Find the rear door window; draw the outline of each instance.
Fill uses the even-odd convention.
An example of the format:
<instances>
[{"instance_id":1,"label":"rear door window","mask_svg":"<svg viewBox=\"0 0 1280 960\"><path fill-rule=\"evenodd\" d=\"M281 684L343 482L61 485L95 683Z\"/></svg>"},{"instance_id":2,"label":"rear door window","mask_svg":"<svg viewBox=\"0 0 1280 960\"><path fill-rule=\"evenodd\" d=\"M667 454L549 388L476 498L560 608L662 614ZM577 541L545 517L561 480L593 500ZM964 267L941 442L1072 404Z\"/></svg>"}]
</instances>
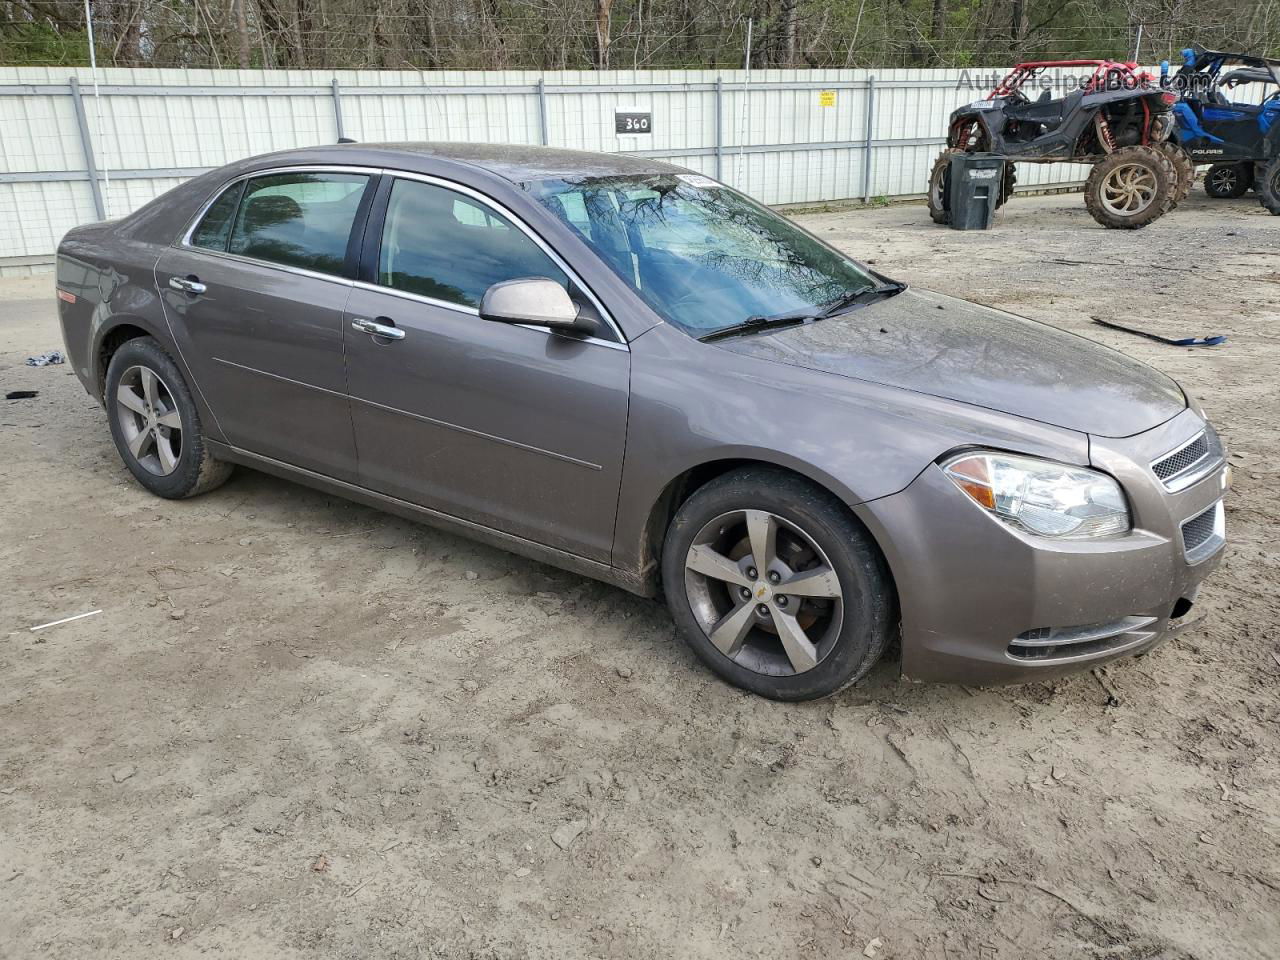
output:
<instances>
[{"instance_id":1,"label":"rear door window","mask_svg":"<svg viewBox=\"0 0 1280 960\"><path fill-rule=\"evenodd\" d=\"M368 176L357 174L316 172L273 174L249 180L237 212L227 248L232 253L265 261L336 275L342 274L352 228Z\"/></svg>"},{"instance_id":2,"label":"rear door window","mask_svg":"<svg viewBox=\"0 0 1280 960\"><path fill-rule=\"evenodd\" d=\"M569 289L569 279L541 247L497 211L455 191L420 181L396 180L389 198L379 256L378 281L381 285L454 304L477 308L486 289L496 282L526 277L547 277Z\"/></svg>"}]
</instances>

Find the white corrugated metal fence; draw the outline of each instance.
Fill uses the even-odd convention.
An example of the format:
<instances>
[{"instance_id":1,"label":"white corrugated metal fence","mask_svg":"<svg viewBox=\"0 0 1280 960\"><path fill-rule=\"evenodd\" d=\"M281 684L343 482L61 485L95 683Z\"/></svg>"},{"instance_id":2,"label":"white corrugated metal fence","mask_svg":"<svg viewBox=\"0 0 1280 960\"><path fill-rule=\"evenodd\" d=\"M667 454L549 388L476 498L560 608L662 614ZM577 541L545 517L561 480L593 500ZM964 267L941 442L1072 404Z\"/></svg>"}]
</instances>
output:
<instances>
[{"instance_id":1,"label":"white corrugated metal fence","mask_svg":"<svg viewBox=\"0 0 1280 960\"><path fill-rule=\"evenodd\" d=\"M46 269L61 235L76 224L129 212L187 177L246 156L291 147L331 143L343 135L360 141L431 140L524 143L659 157L720 179L774 205L920 195L954 107L983 96L997 70L802 70L732 71L485 72L279 71L102 69L95 78L89 70L0 67L0 274ZM1020 184L1043 185L1080 181L1081 167L1022 165ZM651 113L652 132L634 136L616 133L615 110Z\"/></svg>"}]
</instances>

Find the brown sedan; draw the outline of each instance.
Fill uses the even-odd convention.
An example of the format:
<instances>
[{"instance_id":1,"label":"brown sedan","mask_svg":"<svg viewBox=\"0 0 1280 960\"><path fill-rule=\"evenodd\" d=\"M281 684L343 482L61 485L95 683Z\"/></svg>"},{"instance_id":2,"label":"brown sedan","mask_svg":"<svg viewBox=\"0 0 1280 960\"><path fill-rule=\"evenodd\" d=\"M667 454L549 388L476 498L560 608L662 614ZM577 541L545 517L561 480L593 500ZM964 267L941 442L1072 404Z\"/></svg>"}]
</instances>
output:
<instances>
[{"instance_id":1,"label":"brown sedan","mask_svg":"<svg viewBox=\"0 0 1280 960\"><path fill-rule=\"evenodd\" d=\"M823 697L861 678L900 632L903 672L911 678L990 682L1035 680L1151 648L1178 628L1221 553L1227 475L1221 442L1201 411L1171 379L1127 357L1051 327L890 281L720 182L657 161L525 147L389 144L315 148L250 159L193 179L122 220L73 229L58 249L58 292L67 350L86 389L105 403L112 436L129 471L156 495L181 498L214 489L239 464L280 475L649 595L663 593L687 642L709 666L732 683L780 700Z\"/></svg>"}]
</instances>

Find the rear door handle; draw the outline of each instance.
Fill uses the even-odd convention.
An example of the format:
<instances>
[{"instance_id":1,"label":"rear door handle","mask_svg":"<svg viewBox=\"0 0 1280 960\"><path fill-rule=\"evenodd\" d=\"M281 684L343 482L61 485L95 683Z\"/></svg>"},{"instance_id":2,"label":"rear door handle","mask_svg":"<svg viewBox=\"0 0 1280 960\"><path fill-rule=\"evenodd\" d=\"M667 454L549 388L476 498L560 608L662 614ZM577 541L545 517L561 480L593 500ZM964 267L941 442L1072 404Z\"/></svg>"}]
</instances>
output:
<instances>
[{"instance_id":1,"label":"rear door handle","mask_svg":"<svg viewBox=\"0 0 1280 960\"><path fill-rule=\"evenodd\" d=\"M380 337L391 340L402 340L405 336L405 331L393 325L389 325L362 318L354 318L351 322L352 329L363 332L375 337Z\"/></svg>"},{"instance_id":2,"label":"rear door handle","mask_svg":"<svg viewBox=\"0 0 1280 960\"><path fill-rule=\"evenodd\" d=\"M193 278L186 278L174 276L169 279L168 284L172 289L187 293L193 295L199 295L205 293L207 289L206 285Z\"/></svg>"}]
</instances>

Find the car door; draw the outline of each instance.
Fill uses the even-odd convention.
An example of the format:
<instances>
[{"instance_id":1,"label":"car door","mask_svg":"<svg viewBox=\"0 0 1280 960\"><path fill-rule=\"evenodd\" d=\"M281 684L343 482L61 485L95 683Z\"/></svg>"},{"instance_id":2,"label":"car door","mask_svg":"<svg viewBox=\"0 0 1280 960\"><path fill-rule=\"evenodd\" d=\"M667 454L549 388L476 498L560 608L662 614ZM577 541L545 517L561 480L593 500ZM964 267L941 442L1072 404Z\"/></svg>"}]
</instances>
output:
<instances>
[{"instance_id":1,"label":"car door","mask_svg":"<svg viewBox=\"0 0 1280 960\"><path fill-rule=\"evenodd\" d=\"M346 481L357 480L356 454L345 383L343 317L358 257L351 236L372 199L372 175L367 171L309 168L267 172L231 185L214 201L186 238L168 250L157 265L156 277L174 337L227 441L244 450Z\"/></svg>"},{"instance_id":2,"label":"car door","mask_svg":"<svg viewBox=\"0 0 1280 960\"><path fill-rule=\"evenodd\" d=\"M478 316L479 299L490 284L520 277L543 276L558 280L589 310L601 309L534 232L478 193L436 179L386 178L366 231L365 271L348 304L344 334L361 484L392 496L604 563L610 557L627 421L630 354L607 322L598 338L554 333L544 328L485 321ZM395 339L362 330L367 320L394 329Z\"/></svg>"}]
</instances>

